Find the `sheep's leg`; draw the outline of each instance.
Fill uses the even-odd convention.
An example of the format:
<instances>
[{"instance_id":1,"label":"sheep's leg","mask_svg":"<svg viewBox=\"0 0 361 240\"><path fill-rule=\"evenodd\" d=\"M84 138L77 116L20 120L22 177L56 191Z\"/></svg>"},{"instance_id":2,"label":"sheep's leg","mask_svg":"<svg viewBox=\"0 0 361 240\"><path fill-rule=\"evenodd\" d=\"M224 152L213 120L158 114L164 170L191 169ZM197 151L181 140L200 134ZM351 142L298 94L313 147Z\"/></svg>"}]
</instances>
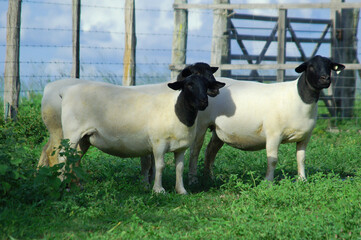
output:
<instances>
[{"instance_id":1,"label":"sheep's leg","mask_svg":"<svg viewBox=\"0 0 361 240\"><path fill-rule=\"evenodd\" d=\"M154 167L155 169L154 163L154 159L153 155L149 155L141 157L141 174L143 177L143 181L147 190L149 187L150 183L154 177Z\"/></svg>"},{"instance_id":2,"label":"sheep's leg","mask_svg":"<svg viewBox=\"0 0 361 240\"><path fill-rule=\"evenodd\" d=\"M69 148L74 149L78 149L83 147L84 151L88 149L84 147L87 145L83 145L83 141L81 141L81 137L80 134L74 134L70 137L68 134L64 133L64 139L69 139L70 144ZM59 151L58 158L58 162L61 163L66 163L67 161L67 159L65 155L59 153L62 153L66 150L62 149ZM60 170L61 174L59 177L62 181L64 180L65 176L65 164L64 167ZM88 147L89 149L89 146ZM85 155L85 152L84 153Z\"/></svg>"},{"instance_id":3,"label":"sheep's leg","mask_svg":"<svg viewBox=\"0 0 361 240\"><path fill-rule=\"evenodd\" d=\"M205 156L205 160L204 174L207 178L207 176L213 177L213 167L216 155L223 145L224 143L217 135L215 131L212 132L212 137L208 145L207 146Z\"/></svg>"},{"instance_id":4,"label":"sheep's leg","mask_svg":"<svg viewBox=\"0 0 361 240\"><path fill-rule=\"evenodd\" d=\"M184 158L185 150L177 152L174 152L174 154L176 162L176 184L175 188L178 194L187 194L187 192L184 187L183 180L184 162Z\"/></svg>"},{"instance_id":5,"label":"sheep's leg","mask_svg":"<svg viewBox=\"0 0 361 240\"><path fill-rule=\"evenodd\" d=\"M197 130L196 138L192 145L190 147L190 155L189 166L188 181L189 185L195 184L198 183L197 170L197 164L200 151L202 147L204 141L204 137L207 129L205 129L201 132L198 132Z\"/></svg>"},{"instance_id":6,"label":"sheep's leg","mask_svg":"<svg viewBox=\"0 0 361 240\"><path fill-rule=\"evenodd\" d=\"M271 181L273 181L274 177L274 172L277 164L278 158L278 151L280 143L280 139L278 138L272 138L268 137L266 142L267 160L267 167L266 180Z\"/></svg>"},{"instance_id":7,"label":"sheep's leg","mask_svg":"<svg viewBox=\"0 0 361 240\"><path fill-rule=\"evenodd\" d=\"M40 158L38 162L37 167L38 168L45 166L49 166L49 160L47 152L48 147L49 149L50 142L50 138L43 148L42 151Z\"/></svg>"},{"instance_id":8,"label":"sheep's leg","mask_svg":"<svg viewBox=\"0 0 361 240\"><path fill-rule=\"evenodd\" d=\"M153 191L157 193L165 193L165 189L162 186L162 173L164 169L165 165L164 160L164 151L154 150L153 151L153 152L155 160L155 178L153 187Z\"/></svg>"},{"instance_id":9,"label":"sheep's leg","mask_svg":"<svg viewBox=\"0 0 361 240\"><path fill-rule=\"evenodd\" d=\"M49 166L51 167L58 163L58 156L59 150L58 148L60 145L62 137L62 130L63 129L59 128L57 129L52 131L51 130L49 139L45 146L44 146L37 166L38 168L44 166ZM53 154L54 150L56 152Z\"/></svg>"},{"instance_id":10,"label":"sheep's leg","mask_svg":"<svg viewBox=\"0 0 361 240\"><path fill-rule=\"evenodd\" d=\"M297 150L297 156L298 174L299 178L303 180L306 180L305 169L305 164L306 148L308 143L310 139L310 137L307 137L306 139L300 142L297 142L296 148Z\"/></svg>"}]
</instances>

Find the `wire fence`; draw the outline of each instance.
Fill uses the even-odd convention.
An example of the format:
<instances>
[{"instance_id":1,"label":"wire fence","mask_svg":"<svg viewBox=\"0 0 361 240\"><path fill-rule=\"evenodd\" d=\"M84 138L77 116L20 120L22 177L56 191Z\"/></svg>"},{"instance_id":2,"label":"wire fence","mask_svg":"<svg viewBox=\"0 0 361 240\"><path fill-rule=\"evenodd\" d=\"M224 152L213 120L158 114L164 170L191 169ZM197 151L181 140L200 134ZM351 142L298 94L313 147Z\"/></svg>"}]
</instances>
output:
<instances>
[{"instance_id":1,"label":"wire fence","mask_svg":"<svg viewBox=\"0 0 361 240\"><path fill-rule=\"evenodd\" d=\"M49 82L62 78L70 77L72 61L72 17L71 13L72 1L46 0L22 0L22 14L20 52L20 69L21 93L25 96L30 92L42 93L44 86ZM124 1L112 0L101 1L87 0L82 0L81 10L80 49L80 77L93 80L110 82L116 84L121 84L123 75L124 33ZM136 9L136 32L137 38L136 59L136 84L144 84L162 82L171 80L169 67L171 60L173 29L173 1L166 1L158 4L152 1L140 2ZM202 62L210 63L212 40L212 31L213 11L204 9L189 9L188 14L189 20L187 50L187 63ZM0 0L0 54L0 94L4 93L3 82L5 58L6 40L6 22L7 0ZM263 35L272 31L274 26L269 24L258 24L252 19L236 25L237 30L245 34ZM315 27L304 24L294 24L294 32L301 36L319 36L324 30L324 26ZM356 74L355 94L353 98L355 102L354 113L357 124L361 123L361 92L360 75ZM315 18L329 19L330 14L328 10L301 10L304 16ZM259 54L264 46L264 42L256 42L251 39L245 42L251 54ZM319 55L330 57L330 43L322 44L319 50ZM291 56L299 54L296 45L287 42L287 51ZM275 75L275 70L259 71L261 80L267 81L267 75ZM277 54L277 43L273 41L266 54ZM263 15L277 16L277 10L263 10L258 14ZM310 55L316 42L305 44L306 55ZM320 104L320 117L326 116L325 106ZM231 70L235 73L250 74L251 70ZM232 54L242 52L233 45L230 50ZM357 42L357 57L360 58L361 52L360 43ZM298 76L293 70L287 70L285 75ZM250 10L236 10L240 13L256 13ZM292 10L290 15L300 16L297 10ZM231 63L248 63L244 59ZM332 38L328 32L325 38ZM360 30L357 37L360 39Z\"/></svg>"}]
</instances>

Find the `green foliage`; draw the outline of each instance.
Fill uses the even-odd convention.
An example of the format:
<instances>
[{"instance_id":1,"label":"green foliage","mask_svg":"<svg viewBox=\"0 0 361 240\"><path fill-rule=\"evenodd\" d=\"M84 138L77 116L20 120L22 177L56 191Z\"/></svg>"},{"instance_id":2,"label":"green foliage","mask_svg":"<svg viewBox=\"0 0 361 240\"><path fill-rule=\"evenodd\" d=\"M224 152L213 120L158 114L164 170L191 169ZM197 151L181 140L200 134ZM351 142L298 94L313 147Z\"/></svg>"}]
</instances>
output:
<instances>
[{"instance_id":1,"label":"green foliage","mask_svg":"<svg viewBox=\"0 0 361 240\"><path fill-rule=\"evenodd\" d=\"M21 138L26 139L26 143L32 147L40 144L47 135L47 131L45 126L42 120L41 113L41 95L33 93L29 95L29 98L21 98L18 115L16 121L10 121L6 123L4 122L3 113L2 107L0 113L1 114L0 121L0 125L6 128L12 127L13 134L16 139Z\"/></svg>"},{"instance_id":2,"label":"green foliage","mask_svg":"<svg viewBox=\"0 0 361 240\"><path fill-rule=\"evenodd\" d=\"M24 163L32 157L22 145L24 141L15 140L12 128L7 129L2 129L2 135L0 139L3 141L0 145L0 182L1 190L0 194L1 198L0 205L5 205L10 201L15 201L21 203L42 203L48 201L61 200L64 196L67 189L74 188L78 179L85 180L87 176L80 166L73 166L81 159L76 151L70 148L68 141L64 140L60 147L63 151L59 154L69 160L65 163L57 164L52 167L40 167L37 171L34 167L30 168ZM60 172L64 172L64 181L59 180Z\"/></svg>"},{"instance_id":3,"label":"green foliage","mask_svg":"<svg viewBox=\"0 0 361 240\"><path fill-rule=\"evenodd\" d=\"M18 181L21 179L25 179L24 170L20 167L26 157L26 153L22 145L25 141L24 139L18 140L14 138L13 128L6 128L0 127L0 196L5 195L13 188L18 186Z\"/></svg>"},{"instance_id":4,"label":"green foliage","mask_svg":"<svg viewBox=\"0 0 361 240\"><path fill-rule=\"evenodd\" d=\"M71 149L68 140L62 143L61 154L68 159L67 163L36 169L37 161L44 143L45 132L40 117L40 100L23 100L19 116L19 123L0 123L0 239L213 239L361 239L361 170L360 166L361 146L360 126L351 121L338 122L338 131L329 132L330 123L326 120L319 121L307 149L306 164L306 173L308 180L304 182L297 179L296 148L294 144L281 145L279 152L279 160L275 173L275 183L264 182L267 164L265 151L245 152L226 146L222 147L215 161L214 179L207 179L202 176L204 154L200 155L198 172L201 176L200 183L195 186L185 186L190 194L186 196L175 195L175 166L173 154L167 154L165 158L166 165L163 176L163 184L168 193L163 195L156 194L144 189L140 176L140 159L119 158L104 154L91 147L82 161L82 169L73 165L80 159L75 149ZM82 181L82 188L76 187L73 182L78 176ZM61 170L65 170L65 181L60 181L59 176ZM186 161L184 179L186 184L188 170ZM211 135L207 134L206 143Z\"/></svg>"}]
</instances>

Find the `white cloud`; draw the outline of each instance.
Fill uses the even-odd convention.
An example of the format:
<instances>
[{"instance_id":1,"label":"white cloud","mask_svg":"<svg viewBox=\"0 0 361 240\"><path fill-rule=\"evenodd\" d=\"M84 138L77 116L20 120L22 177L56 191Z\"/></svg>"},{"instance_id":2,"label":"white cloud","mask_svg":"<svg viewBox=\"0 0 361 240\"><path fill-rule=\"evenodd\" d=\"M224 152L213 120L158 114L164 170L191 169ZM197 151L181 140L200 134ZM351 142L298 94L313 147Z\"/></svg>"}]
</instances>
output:
<instances>
[{"instance_id":1,"label":"white cloud","mask_svg":"<svg viewBox=\"0 0 361 240\"><path fill-rule=\"evenodd\" d=\"M71 31L64 31L64 29L71 29L72 25L71 9L71 5L57 5L47 4L49 5L31 4L33 3L25 4L23 2L21 16L22 17L21 22L22 29L21 34L21 41L31 42L35 44L64 44L64 42L71 43L71 37L68 39L71 35ZM36 14L40 12L45 14ZM34 30L36 29L44 29L42 30Z\"/></svg>"}]
</instances>

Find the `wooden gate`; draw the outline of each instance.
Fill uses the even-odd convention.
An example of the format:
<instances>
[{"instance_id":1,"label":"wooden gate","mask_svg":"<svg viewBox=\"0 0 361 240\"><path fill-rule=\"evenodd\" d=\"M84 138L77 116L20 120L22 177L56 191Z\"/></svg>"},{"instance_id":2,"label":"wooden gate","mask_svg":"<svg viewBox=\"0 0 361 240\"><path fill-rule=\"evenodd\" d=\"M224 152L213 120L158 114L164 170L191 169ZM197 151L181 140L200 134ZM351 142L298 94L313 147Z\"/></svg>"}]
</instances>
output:
<instances>
[{"instance_id":1,"label":"wooden gate","mask_svg":"<svg viewBox=\"0 0 361 240\"><path fill-rule=\"evenodd\" d=\"M278 42L279 38L277 34L279 28L279 18L272 16L260 16L244 14L233 14L230 18L230 40L235 40L238 44L241 50L242 54L236 54L237 50L230 48L230 60L246 60L250 64L261 64L263 60L277 62L279 58L276 56L270 56L266 54L272 42ZM280 39L282 46L286 43L295 43L300 55L299 57L285 56L285 62L302 62L316 55L322 43L331 43L331 39L326 37L327 33L329 33L331 28L332 22L331 20L312 19L294 18L286 18L286 21L280 21L285 26L280 26L285 29L291 36ZM269 36L262 36L242 34L238 32L233 19L259 21L274 22L274 26ZM314 38L300 37L296 35L296 32L292 26L292 23L316 24L325 26L324 29L319 38ZM249 80L262 82L263 81L276 81L278 76L260 76L257 70L252 70L250 75L231 75L232 78L243 80ZM246 40L265 42L262 50L259 55L250 55L244 43ZM302 47L301 43L314 43L315 45L310 56L306 56L304 49ZM295 76L285 76L284 81L295 79ZM285 32L284 36L286 36Z\"/></svg>"},{"instance_id":2,"label":"wooden gate","mask_svg":"<svg viewBox=\"0 0 361 240\"><path fill-rule=\"evenodd\" d=\"M325 104L331 117L351 118L355 100L356 76L355 70L361 71L361 66L357 58L357 40L356 35L358 26L360 3L347 3L342 0L332 0L328 3L293 3L271 4L230 4L230 0L214 0L214 4L188 4L186 0L175 0L173 6L176 13L182 12L186 14L188 9L212 9L214 15L211 64L221 68L216 74L244 80L261 81L285 81L294 79L298 76L286 76L286 69L294 69L302 62L316 55L322 45L329 44L331 58L346 65L346 71L336 78L343 79L335 83L327 92L321 92L321 99ZM237 19L268 22L275 23L268 36L248 35L240 33L235 23ZM287 9L330 9L330 19L310 19L291 17L287 17ZM294 24L324 25L318 37L308 37L295 31ZM235 9L273 9L278 10L278 16L259 16L235 13ZM265 42L259 54L255 55L250 54L244 42L249 40ZM286 56L286 43L294 43L300 56ZM185 57L183 62L172 61L170 68L173 72L178 71L185 66ZM272 56L266 54L273 42L277 42L277 54ZM312 53L307 55L302 45L303 43L314 44ZM276 75L261 75L259 70L276 70ZM187 51L173 44L173 48L185 56ZM250 70L250 74L234 74L235 70ZM175 20L175 30L186 24ZM247 64L236 63L235 60L244 60ZM186 39L186 32L180 35ZM276 62L264 64L265 61ZM237 44L230 43L235 40ZM229 22L224 24L225 20Z\"/></svg>"}]
</instances>

